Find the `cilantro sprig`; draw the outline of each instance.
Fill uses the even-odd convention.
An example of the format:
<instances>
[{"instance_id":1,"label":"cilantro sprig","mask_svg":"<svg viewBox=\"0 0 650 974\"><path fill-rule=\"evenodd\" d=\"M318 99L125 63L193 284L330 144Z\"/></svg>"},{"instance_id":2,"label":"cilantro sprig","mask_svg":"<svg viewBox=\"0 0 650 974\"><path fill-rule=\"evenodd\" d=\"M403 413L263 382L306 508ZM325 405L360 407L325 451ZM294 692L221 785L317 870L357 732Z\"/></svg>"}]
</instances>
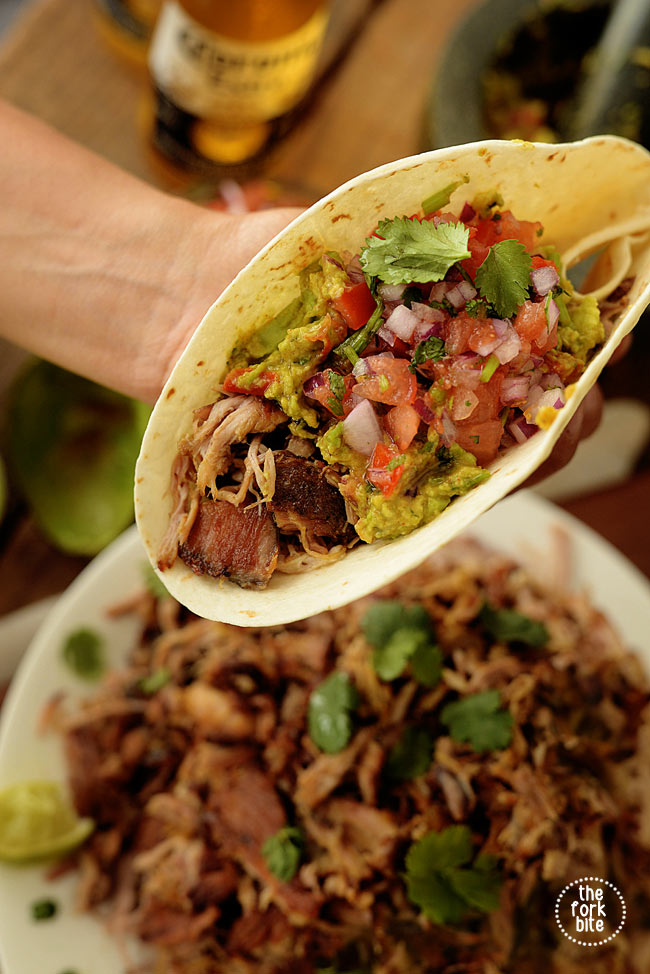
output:
<instances>
[{"instance_id":1,"label":"cilantro sprig","mask_svg":"<svg viewBox=\"0 0 650 974\"><path fill-rule=\"evenodd\" d=\"M367 641L373 648L372 663L379 677L388 683L403 674L409 664L415 680L425 686L432 687L439 682L442 664L442 655L435 642L428 613L420 606L405 606L396 600L377 600L367 611L362 621L362 627Z\"/></svg>"},{"instance_id":2,"label":"cilantro sprig","mask_svg":"<svg viewBox=\"0 0 650 974\"><path fill-rule=\"evenodd\" d=\"M328 374L328 382L332 395L328 398L327 403L333 414L339 417L343 417L344 413L342 402L346 390L345 383L343 376L329 369Z\"/></svg>"},{"instance_id":3,"label":"cilantro sprig","mask_svg":"<svg viewBox=\"0 0 650 974\"><path fill-rule=\"evenodd\" d=\"M408 370L415 374L418 365L428 361L436 362L441 360L446 355L445 344L443 338L432 336L418 344L415 349Z\"/></svg>"},{"instance_id":4,"label":"cilantro sprig","mask_svg":"<svg viewBox=\"0 0 650 974\"><path fill-rule=\"evenodd\" d=\"M304 836L300 828L287 826L281 829L266 840L262 847L262 853L269 871L282 882L287 883L295 876L302 856L304 845Z\"/></svg>"},{"instance_id":5,"label":"cilantro sprig","mask_svg":"<svg viewBox=\"0 0 650 974\"><path fill-rule=\"evenodd\" d=\"M489 248L487 256L476 272L475 283L479 290L482 298L494 307L501 318L508 318L515 314L520 305L529 297L530 277L532 265L530 255L523 244L513 239L507 239L498 242Z\"/></svg>"},{"instance_id":6,"label":"cilantro sprig","mask_svg":"<svg viewBox=\"0 0 650 974\"><path fill-rule=\"evenodd\" d=\"M534 648L540 648L546 645L549 639L549 632L544 623L532 619L512 609L497 609L485 602L480 610L478 618L483 627L493 638L506 643L522 643Z\"/></svg>"},{"instance_id":7,"label":"cilantro sprig","mask_svg":"<svg viewBox=\"0 0 650 974\"><path fill-rule=\"evenodd\" d=\"M444 222L435 225L430 221L422 221L417 218L398 217L379 222L375 236L369 237L360 254L361 265L367 273L389 284L434 282L442 280L455 263L470 256L468 245L469 229L460 223L456 224Z\"/></svg>"},{"instance_id":8,"label":"cilantro sprig","mask_svg":"<svg viewBox=\"0 0 650 974\"><path fill-rule=\"evenodd\" d=\"M331 674L311 692L308 707L308 729L313 742L325 753L337 753L346 747L352 734L352 722L351 713L357 707L359 700L357 691L348 674L339 671Z\"/></svg>"},{"instance_id":9,"label":"cilantro sprig","mask_svg":"<svg viewBox=\"0 0 650 974\"><path fill-rule=\"evenodd\" d=\"M372 289L376 302L376 306L369 319L363 327L349 335L344 341L333 350L335 355L345 356L355 366L362 352L382 326L383 322L382 314L384 306L382 299Z\"/></svg>"},{"instance_id":10,"label":"cilantro sprig","mask_svg":"<svg viewBox=\"0 0 650 974\"><path fill-rule=\"evenodd\" d=\"M507 709L501 709L501 698L498 690L494 689L470 695L448 704L443 708L440 718L443 724L448 727L450 735L456 741L469 743L477 753L495 749L503 749L509 746L512 738L513 717Z\"/></svg>"},{"instance_id":11,"label":"cilantro sprig","mask_svg":"<svg viewBox=\"0 0 650 974\"><path fill-rule=\"evenodd\" d=\"M499 907L499 895L502 881L496 866L496 861L492 856L478 855L472 863L473 853L471 831L466 825L454 825L437 832L431 832L411 845L406 857L406 882L409 899L435 924L457 923L470 911L492 912Z\"/></svg>"}]
</instances>

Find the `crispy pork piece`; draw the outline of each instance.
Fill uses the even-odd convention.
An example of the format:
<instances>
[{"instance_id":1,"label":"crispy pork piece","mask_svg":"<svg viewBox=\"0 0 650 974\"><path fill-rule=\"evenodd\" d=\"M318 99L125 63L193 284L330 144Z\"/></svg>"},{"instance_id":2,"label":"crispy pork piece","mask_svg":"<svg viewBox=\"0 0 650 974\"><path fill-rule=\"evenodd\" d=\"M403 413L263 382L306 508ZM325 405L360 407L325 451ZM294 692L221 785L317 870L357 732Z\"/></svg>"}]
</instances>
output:
<instances>
[{"instance_id":1,"label":"crispy pork piece","mask_svg":"<svg viewBox=\"0 0 650 974\"><path fill-rule=\"evenodd\" d=\"M275 456L275 491L269 507L280 530L300 533L301 529L319 537L328 537L340 543L350 539L350 526L346 518L345 503L337 488L326 479L327 466L319 461L313 461L286 451L276 451Z\"/></svg>"},{"instance_id":2,"label":"crispy pork piece","mask_svg":"<svg viewBox=\"0 0 650 974\"><path fill-rule=\"evenodd\" d=\"M195 521L186 541L179 546L179 555L196 574L208 574L214 577L225 576L243 588L264 588L268 583L278 560L278 541L276 528L264 506L246 509L229 503L202 498Z\"/></svg>"}]
</instances>

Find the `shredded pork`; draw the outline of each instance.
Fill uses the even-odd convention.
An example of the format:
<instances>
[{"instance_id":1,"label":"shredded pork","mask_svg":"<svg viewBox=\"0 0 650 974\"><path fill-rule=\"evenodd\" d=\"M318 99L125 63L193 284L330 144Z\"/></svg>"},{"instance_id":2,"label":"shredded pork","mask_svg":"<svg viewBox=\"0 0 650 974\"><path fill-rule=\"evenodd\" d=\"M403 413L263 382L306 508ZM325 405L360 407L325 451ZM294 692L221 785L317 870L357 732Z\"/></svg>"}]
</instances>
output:
<instances>
[{"instance_id":1,"label":"shredded pork","mask_svg":"<svg viewBox=\"0 0 650 974\"><path fill-rule=\"evenodd\" d=\"M650 954L650 691L642 668L601 613L582 595L549 588L509 560L463 540L378 595L426 608L444 658L441 682L428 689L406 675L390 682L379 679L360 623L375 597L282 629L244 630L193 618L171 600L145 595L130 607L142 614L143 635L126 670L111 674L96 697L68 710L58 701L56 726L63 727L72 790L79 814L94 816L98 828L72 862L79 870L79 905L108 911L111 928L146 941L154 953L146 971L173 974L312 974L318 971L421 974L647 974ZM492 913L474 911L458 924L435 925L409 899L404 881L405 855L412 842L453 825L468 826L476 850L496 857L502 883L499 909ZM554 899L565 884L585 874L608 878L623 890L629 911L624 931L608 945L586 954L558 934L553 915ZM514 720L509 746L479 752L452 737L440 716L447 702L495 689ZM307 711L313 690L332 672L346 672L360 695L348 744L336 753L323 753L311 737ZM546 625L550 637L544 648L512 647L486 635L476 621L484 602L513 609ZM389 753L407 727L426 727L435 741L429 766L410 780L396 780L389 772ZM305 836L299 866L288 882L275 876L263 851L266 841L288 826ZM145 694L141 680L165 669L168 682Z\"/></svg>"}]
</instances>

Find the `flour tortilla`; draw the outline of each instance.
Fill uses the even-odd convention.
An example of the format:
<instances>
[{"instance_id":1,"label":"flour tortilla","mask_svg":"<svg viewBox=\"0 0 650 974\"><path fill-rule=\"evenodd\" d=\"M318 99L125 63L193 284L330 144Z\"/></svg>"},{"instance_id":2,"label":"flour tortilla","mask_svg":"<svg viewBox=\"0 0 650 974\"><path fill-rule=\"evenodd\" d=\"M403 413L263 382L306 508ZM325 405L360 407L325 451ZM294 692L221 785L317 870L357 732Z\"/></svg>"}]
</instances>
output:
<instances>
[{"instance_id":1,"label":"flour tortilla","mask_svg":"<svg viewBox=\"0 0 650 974\"><path fill-rule=\"evenodd\" d=\"M179 558L171 569L158 574L172 595L199 616L241 626L278 625L352 602L412 569L525 480L546 458L619 342L634 326L650 299L650 153L625 139L603 136L576 143L555 145L489 141L442 149L397 161L354 178L311 207L257 254L211 307L173 371L151 416L136 469L135 507L139 530L153 565L171 513L170 473L180 439L190 431L193 410L215 399L215 387L224 377L228 358L235 345L298 295L298 272L327 250L358 251L378 220L418 212L423 198L455 181L470 178L453 195L448 208L454 212L479 192L497 190L518 219L543 222L543 242L553 243L574 262L607 244L615 244L590 276L589 291L601 285L607 294L623 277L635 276L628 303L609 339L593 359L550 426L492 463L490 480L454 501L436 520L395 541L358 545L340 560L302 574L274 574L266 590L244 590L227 580L195 575Z\"/></svg>"}]
</instances>

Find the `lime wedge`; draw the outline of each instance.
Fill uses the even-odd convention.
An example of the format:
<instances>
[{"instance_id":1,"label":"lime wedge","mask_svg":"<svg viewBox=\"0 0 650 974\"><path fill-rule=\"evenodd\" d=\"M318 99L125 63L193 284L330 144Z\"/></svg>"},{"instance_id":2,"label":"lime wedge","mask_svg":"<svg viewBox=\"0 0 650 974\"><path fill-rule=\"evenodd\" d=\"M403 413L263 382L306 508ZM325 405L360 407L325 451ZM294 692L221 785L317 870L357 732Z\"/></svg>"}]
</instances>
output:
<instances>
[{"instance_id":1,"label":"lime wedge","mask_svg":"<svg viewBox=\"0 0 650 974\"><path fill-rule=\"evenodd\" d=\"M60 856L70 851L83 842L93 830L94 822L88 818L79 818L57 784L49 781L34 780L15 784L0 791L0 860L11 862L24 862Z\"/></svg>"}]
</instances>

